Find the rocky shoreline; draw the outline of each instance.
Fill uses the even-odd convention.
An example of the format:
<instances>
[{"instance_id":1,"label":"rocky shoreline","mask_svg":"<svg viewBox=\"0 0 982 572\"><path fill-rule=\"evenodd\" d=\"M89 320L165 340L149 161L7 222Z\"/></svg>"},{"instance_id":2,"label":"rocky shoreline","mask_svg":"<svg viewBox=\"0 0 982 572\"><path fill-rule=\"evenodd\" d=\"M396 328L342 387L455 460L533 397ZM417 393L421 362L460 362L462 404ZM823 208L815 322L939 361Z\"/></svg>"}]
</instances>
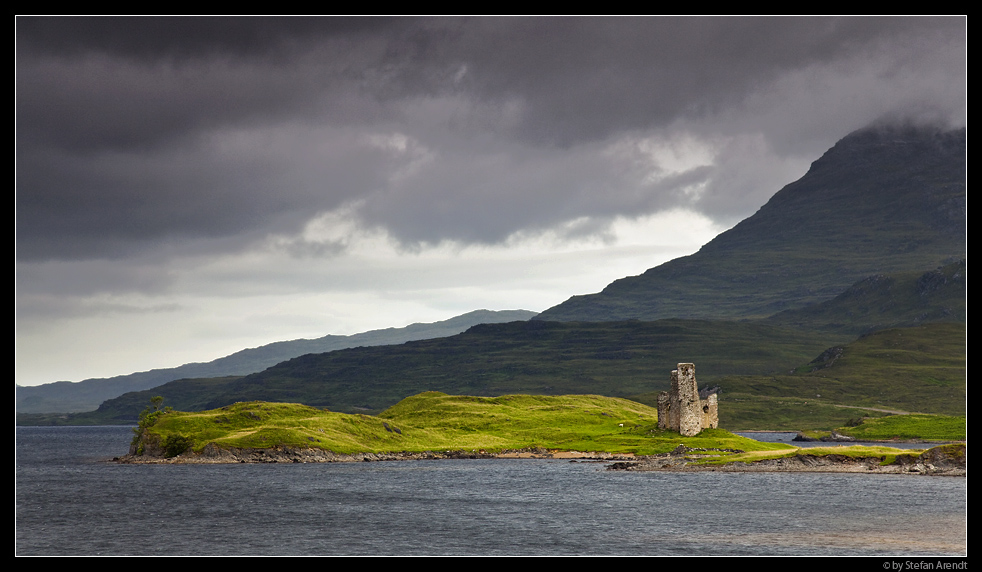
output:
<instances>
[{"instance_id":1,"label":"rocky shoreline","mask_svg":"<svg viewBox=\"0 0 982 572\"><path fill-rule=\"evenodd\" d=\"M283 447L256 449L226 449L209 444L199 453L187 453L168 458L160 455L142 455L130 454L112 459L113 462L128 464L224 464L247 463L322 463L457 459L559 459L609 462L607 470L689 472L706 471L733 472L825 472L932 475L941 476L967 476L967 460L966 445L960 444L932 448L918 455L900 454L889 464L883 464L883 457L858 457L836 454L814 455L800 452L792 456L751 462L734 462L710 465L696 463L726 451L687 448L682 446L668 454L647 456L598 452L560 451L537 448L504 451L496 453L481 451L439 451L341 454L321 449Z\"/></svg>"},{"instance_id":2,"label":"rocky shoreline","mask_svg":"<svg viewBox=\"0 0 982 572\"><path fill-rule=\"evenodd\" d=\"M726 472L824 472L927 475L938 476L967 476L967 448L963 443L932 448L918 455L900 453L890 464L883 464L884 458L879 456L859 457L836 454L813 455L801 452L792 456L751 462L735 462L709 465L695 463L708 457L717 457L712 452L681 447L669 454L645 457L632 461L617 462L609 466L610 470L689 472L709 471Z\"/></svg>"},{"instance_id":3,"label":"rocky shoreline","mask_svg":"<svg viewBox=\"0 0 982 572\"><path fill-rule=\"evenodd\" d=\"M127 464L224 464L247 463L325 463L415 460L519 458L538 459L575 459L609 461L627 461L639 458L631 454L615 454L599 452L558 451L539 448L508 450L497 453L489 453L482 451L445 450L441 451L341 454L317 448L280 447L256 449L224 449L208 443L200 453L186 453L172 457L150 454L139 455L132 453L111 459L115 462Z\"/></svg>"}]
</instances>

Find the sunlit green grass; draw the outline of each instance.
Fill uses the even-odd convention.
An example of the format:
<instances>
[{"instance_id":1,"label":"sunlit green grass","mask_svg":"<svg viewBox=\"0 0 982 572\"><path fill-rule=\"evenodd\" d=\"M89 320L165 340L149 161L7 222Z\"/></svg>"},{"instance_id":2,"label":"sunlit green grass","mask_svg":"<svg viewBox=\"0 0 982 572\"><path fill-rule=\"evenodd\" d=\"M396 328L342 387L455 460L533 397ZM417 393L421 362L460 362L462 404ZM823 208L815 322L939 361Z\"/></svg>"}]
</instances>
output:
<instances>
[{"instance_id":1,"label":"sunlit green grass","mask_svg":"<svg viewBox=\"0 0 982 572\"><path fill-rule=\"evenodd\" d=\"M917 414L909 415L893 415L884 417L864 419L862 423L854 427L844 427L837 429L837 432L863 440L919 439L944 441L965 440L967 435L967 420L965 416L952 416Z\"/></svg>"},{"instance_id":2,"label":"sunlit green grass","mask_svg":"<svg viewBox=\"0 0 982 572\"><path fill-rule=\"evenodd\" d=\"M885 446L865 446L855 445L849 446L837 445L826 447L795 448L784 445L782 450L770 451L751 451L716 457L709 457L701 459L694 459L689 462L698 465L714 465L737 462L751 463L759 461L792 457L801 455L819 457L834 455L856 458L879 458L881 464L887 465L893 463L898 455L904 455L917 456L927 449L901 449Z\"/></svg>"},{"instance_id":3,"label":"sunlit green grass","mask_svg":"<svg viewBox=\"0 0 982 572\"><path fill-rule=\"evenodd\" d=\"M787 445L762 443L720 430L705 430L695 437L683 437L676 432L658 430L656 409L629 400L591 395L544 396L514 395L492 397L451 396L433 391L407 398L378 416L336 413L296 404L248 402L203 412L172 412L162 415L150 430L163 439L170 435L180 435L191 438L194 450L199 451L208 443L230 448L313 447L344 454L363 453L412 452L451 450L497 452L509 449L543 448L548 450L646 454L668 453L682 443L689 447L752 450L779 450Z\"/></svg>"}]
</instances>

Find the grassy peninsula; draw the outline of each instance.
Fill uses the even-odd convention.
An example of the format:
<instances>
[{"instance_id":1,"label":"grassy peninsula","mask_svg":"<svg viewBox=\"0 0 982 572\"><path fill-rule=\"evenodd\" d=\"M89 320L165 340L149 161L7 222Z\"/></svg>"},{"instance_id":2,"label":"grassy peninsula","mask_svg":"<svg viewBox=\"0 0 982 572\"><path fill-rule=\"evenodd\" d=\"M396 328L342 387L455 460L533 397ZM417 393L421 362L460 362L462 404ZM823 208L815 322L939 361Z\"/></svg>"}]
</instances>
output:
<instances>
[{"instance_id":1,"label":"grassy peninsula","mask_svg":"<svg viewBox=\"0 0 982 572\"><path fill-rule=\"evenodd\" d=\"M200 454L207 447L223 449L317 449L340 454L373 453L416 453L447 450L493 454L511 450L538 449L644 455L667 453L683 445L690 448L754 451L786 449L787 445L761 443L720 430L705 430L695 437L682 437L676 432L658 430L656 409L627 399L588 395L543 396L539 395L508 395L496 397L453 396L437 392L426 392L405 399L376 416L333 412L297 404L265 402L244 402L202 412L155 411L146 416L134 441L131 453L164 456Z\"/></svg>"},{"instance_id":2,"label":"grassy peninsula","mask_svg":"<svg viewBox=\"0 0 982 572\"><path fill-rule=\"evenodd\" d=\"M903 450L886 447L833 447L807 450L781 443L764 443L717 429L707 429L692 438L657 428L657 410L625 399L591 395L508 395L496 397L456 396L428 391L405 399L377 416L333 412L298 404L267 402L243 402L204 412L179 412L161 408L159 398L143 414L128 456L116 460L135 463L176 462L204 463L273 462L318 462L507 456L588 457L618 461L607 468L625 470L773 470L904 473L965 475L965 444L923 450Z\"/></svg>"}]
</instances>

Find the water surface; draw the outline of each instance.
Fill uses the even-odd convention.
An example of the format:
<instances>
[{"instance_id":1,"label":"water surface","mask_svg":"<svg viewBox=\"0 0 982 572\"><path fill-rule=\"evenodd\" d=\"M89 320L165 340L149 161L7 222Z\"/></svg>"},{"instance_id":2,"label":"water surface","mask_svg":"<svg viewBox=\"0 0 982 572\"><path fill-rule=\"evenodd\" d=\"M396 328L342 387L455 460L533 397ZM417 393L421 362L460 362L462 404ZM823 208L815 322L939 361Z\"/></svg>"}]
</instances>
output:
<instances>
[{"instance_id":1,"label":"water surface","mask_svg":"<svg viewBox=\"0 0 982 572\"><path fill-rule=\"evenodd\" d=\"M106 460L125 453L132 433L126 427L17 427L15 546L18 555L884 555L966 555L966 478L899 475L792 473L642 473L605 470L605 463L546 460L454 460L332 464L118 465Z\"/></svg>"}]
</instances>

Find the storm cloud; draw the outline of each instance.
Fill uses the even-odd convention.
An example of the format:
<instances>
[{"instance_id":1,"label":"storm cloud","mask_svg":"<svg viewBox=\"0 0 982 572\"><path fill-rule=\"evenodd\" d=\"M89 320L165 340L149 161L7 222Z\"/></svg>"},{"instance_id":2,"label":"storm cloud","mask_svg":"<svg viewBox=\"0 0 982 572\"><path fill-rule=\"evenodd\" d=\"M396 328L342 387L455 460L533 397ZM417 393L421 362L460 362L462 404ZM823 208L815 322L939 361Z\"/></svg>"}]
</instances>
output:
<instances>
[{"instance_id":1,"label":"storm cloud","mask_svg":"<svg viewBox=\"0 0 982 572\"><path fill-rule=\"evenodd\" d=\"M926 114L949 123L963 121L965 84L947 79L965 75L965 20L951 18L19 18L17 33L17 240L20 259L115 257L167 240L237 236L254 239L257 233L296 230L314 214L356 203L353 214L407 243L500 242L516 231L549 228L583 217L635 216L683 205L723 218L745 216L760 198L740 164L764 153L782 159L813 155L845 132L888 113ZM703 141L711 163L668 174L651 147L671 148L687 137ZM700 193L679 191L683 186L702 188Z\"/></svg>"},{"instance_id":2,"label":"storm cloud","mask_svg":"<svg viewBox=\"0 0 982 572\"><path fill-rule=\"evenodd\" d=\"M666 213L681 212L720 230L751 214L783 185L801 176L813 160L847 133L884 118L958 126L966 124L967 31L965 17L604 17L352 18L20 17L16 19L16 241L19 318L26 329L42 307L93 308L94 295L139 294L148 313L190 306L188 301L149 293L186 289L190 267L229 297L234 291L220 257L265 257L254 266L270 270L280 260L319 260L322 279L296 276L290 285L237 269L238 284L271 282L270 290L330 291L338 283L358 283L353 255L379 243L410 256L484 248L504 252L524 244L625 246L625 224L643 225Z\"/></svg>"}]
</instances>

